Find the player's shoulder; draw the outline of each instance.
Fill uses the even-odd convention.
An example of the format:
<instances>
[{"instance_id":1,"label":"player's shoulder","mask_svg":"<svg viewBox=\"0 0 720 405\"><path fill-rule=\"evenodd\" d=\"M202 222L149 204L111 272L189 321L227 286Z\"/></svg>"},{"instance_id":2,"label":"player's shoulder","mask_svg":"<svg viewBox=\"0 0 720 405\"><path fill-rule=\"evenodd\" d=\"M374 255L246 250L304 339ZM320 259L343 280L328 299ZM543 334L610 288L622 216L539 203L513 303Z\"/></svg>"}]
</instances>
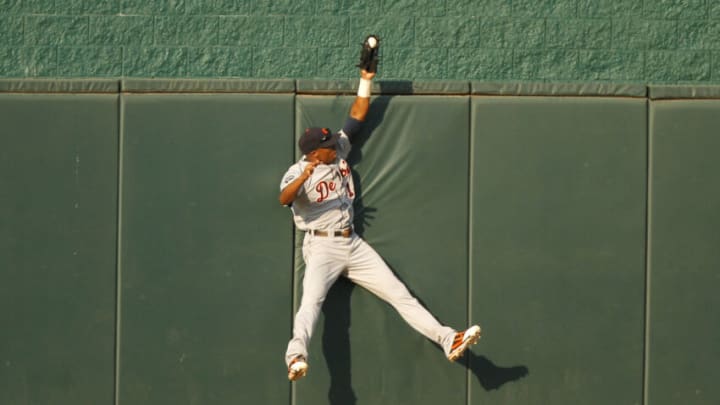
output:
<instances>
[{"instance_id":1,"label":"player's shoulder","mask_svg":"<svg viewBox=\"0 0 720 405\"><path fill-rule=\"evenodd\" d=\"M305 166L302 159L298 161L289 166L285 173L284 178L288 177L290 175L296 175L300 173L304 170L304 166Z\"/></svg>"},{"instance_id":2,"label":"player's shoulder","mask_svg":"<svg viewBox=\"0 0 720 405\"><path fill-rule=\"evenodd\" d=\"M281 182L281 190L301 175L304 169L302 165L300 160L289 167L283 176Z\"/></svg>"}]
</instances>

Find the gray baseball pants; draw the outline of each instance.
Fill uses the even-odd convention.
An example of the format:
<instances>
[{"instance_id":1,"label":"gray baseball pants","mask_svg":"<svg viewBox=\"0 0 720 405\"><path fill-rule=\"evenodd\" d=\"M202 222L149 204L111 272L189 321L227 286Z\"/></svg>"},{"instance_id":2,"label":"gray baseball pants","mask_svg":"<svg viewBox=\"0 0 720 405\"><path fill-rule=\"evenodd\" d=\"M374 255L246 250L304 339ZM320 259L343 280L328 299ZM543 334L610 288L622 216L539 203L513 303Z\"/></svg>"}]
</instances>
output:
<instances>
[{"instance_id":1,"label":"gray baseball pants","mask_svg":"<svg viewBox=\"0 0 720 405\"><path fill-rule=\"evenodd\" d=\"M307 348L324 301L329 289L341 275L371 292L394 307L407 323L424 336L440 345L447 355L453 342L455 330L439 323L410 293L406 287L395 275L374 249L355 233L351 237L315 236L306 233L303 245L303 255L306 267L303 283L303 292L300 306L294 320L293 336L288 345L286 356L286 364L299 355L308 357Z\"/></svg>"}]
</instances>

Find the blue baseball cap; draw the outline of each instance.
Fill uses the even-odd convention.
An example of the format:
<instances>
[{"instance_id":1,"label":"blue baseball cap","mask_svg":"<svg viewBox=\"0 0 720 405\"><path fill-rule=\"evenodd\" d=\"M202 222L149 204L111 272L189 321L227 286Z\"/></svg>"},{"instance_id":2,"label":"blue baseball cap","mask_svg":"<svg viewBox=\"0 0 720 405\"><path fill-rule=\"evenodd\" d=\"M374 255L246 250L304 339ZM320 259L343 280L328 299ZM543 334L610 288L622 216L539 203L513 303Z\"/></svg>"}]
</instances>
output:
<instances>
[{"instance_id":1,"label":"blue baseball cap","mask_svg":"<svg viewBox=\"0 0 720 405\"><path fill-rule=\"evenodd\" d=\"M337 133L333 133L329 128L312 127L307 128L299 140L298 145L303 154L307 154L318 148L333 148L337 145L339 136Z\"/></svg>"}]
</instances>

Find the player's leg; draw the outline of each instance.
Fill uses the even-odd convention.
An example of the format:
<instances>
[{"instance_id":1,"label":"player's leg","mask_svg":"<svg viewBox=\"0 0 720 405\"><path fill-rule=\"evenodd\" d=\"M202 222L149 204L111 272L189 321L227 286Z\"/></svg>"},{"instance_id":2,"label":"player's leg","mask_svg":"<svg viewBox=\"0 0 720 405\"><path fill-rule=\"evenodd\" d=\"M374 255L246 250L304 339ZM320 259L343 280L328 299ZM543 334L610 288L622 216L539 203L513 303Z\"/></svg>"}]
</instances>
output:
<instances>
[{"instance_id":1,"label":"player's leg","mask_svg":"<svg viewBox=\"0 0 720 405\"><path fill-rule=\"evenodd\" d=\"M303 244L303 254L306 266L303 282L303 291L300 306L295 316L293 326L293 336L288 345L285 358L288 365L298 356L302 356L307 359L308 354L307 348L324 301L328 291L343 271L346 264L347 251L344 252L332 243L333 241L327 238L307 236Z\"/></svg>"},{"instance_id":2,"label":"player's leg","mask_svg":"<svg viewBox=\"0 0 720 405\"><path fill-rule=\"evenodd\" d=\"M348 268L347 277L352 281L368 290L394 307L407 323L424 336L440 345L447 355L448 354L456 333L454 329L443 325L412 295L404 284L400 281L375 250L358 236L353 243L353 247Z\"/></svg>"}]
</instances>

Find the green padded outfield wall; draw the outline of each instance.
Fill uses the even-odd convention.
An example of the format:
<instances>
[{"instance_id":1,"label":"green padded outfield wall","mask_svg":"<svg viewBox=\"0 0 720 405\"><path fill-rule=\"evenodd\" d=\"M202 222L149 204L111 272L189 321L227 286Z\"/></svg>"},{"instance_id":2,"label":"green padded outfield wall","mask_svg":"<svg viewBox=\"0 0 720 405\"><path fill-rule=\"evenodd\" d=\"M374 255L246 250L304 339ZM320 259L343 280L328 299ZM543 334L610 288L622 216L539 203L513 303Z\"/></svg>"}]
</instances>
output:
<instances>
[{"instance_id":1,"label":"green padded outfield wall","mask_svg":"<svg viewBox=\"0 0 720 405\"><path fill-rule=\"evenodd\" d=\"M718 258L717 132L720 94L715 87L649 87L629 85L378 81L360 143L351 156L359 192L357 227L424 304L444 323L460 328L470 321L483 325L484 338L461 363L449 364L440 350L405 324L393 309L368 292L342 281L331 290L311 347L311 373L295 386L286 381L283 359L303 271L289 210L276 202L283 171L298 158L296 139L306 125L342 126L357 82L300 80L153 80L0 81L0 403L13 405L58 404L421 404L714 404L720 402L716 370Z\"/></svg>"},{"instance_id":2,"label":"green padded outfield wall","mask_svg":"<svg viewBox=\"0 0 720 405\"><path fill-rule=\"evenodd\" d=\"M552 85L528 91L508 85L505 97L477 94L472 99L471 264L472 316L483 322L486 332L478 352L482 356L476 360L496 370L489 379L472 379L471 404L638 404L642 402L645 265L646 100L642 98L608 97L547 97L558 92ZM524 372L529 376L504 386ZM476 92L483 93L483 83Z\"/></svg>"},{"instance_id":3,"label":"green padded outfield wall","mask_svg":"<svg viewBox=\"0 0 720 405\"><path fill-rule=\"evenodd\" d=\"M414 293L442 323L464 329L467 316L467 268L468 100L467 96L417 96L400 95L373 97L367 120L349 159L356 179L356 228ZM296 387L296 404L383 404L426 403L465 404L467 384L463 365L449 363L439 348L407 325L394 309L370 293L342 279L331 289L310 348L311 376ZM337 130L343 125L354 97L299 95L297 102L297 127L327 126ZM312 85L300 81L298 91L312 91ZM304 267L299 260L295 265L299 275Z\"/></svg>"},{"instance_id":4,"label":"green padded outfield wall","mask_svg":"<svg viewBox=\"0 0 720 405\"><path fill-rule=\"evenodd\" d=\"M108 94L78 94L54 93L53 85L34 88L39 94L0 92L0 403L11 405L60 404L112 405L114 388L115 288L117 185L118 94L116 89L106 88ZM88 89L94 85L89 83L78 88Z\"/></svg>"},{"instance_id":5,"label":"green padded outfield wall","mask_svg":"<svg viewBox=\"0 0 720 405\"><path fill-rule=\"evenodd\" d=\"M184 404L286 404L290 395L282 360L291 320L292 232L291 221L279 207L277 192L283 165L292 160L294 83L290 82L272 90L278 94L228 93L222 82L217 88L206 88L207 94L186 94L187 82L128 82L123 95L122 179L120 288L121 294L121 329L119 369L119 404L135 405Z\"/></svg>"},{"instance_id":6,"label":"green padded outfield wall","mask_svg":"<svg viewBox=\"0 0 720 405\"><path fill-rule=\"evenodd\" d=\"M717 404L720 400L718 361L720 357L720 317L718 313L720 302L720 162L717 155L720 148L720 93L717 89L697 88L651 88L650 119L651 172L650 181L651 196L649 246L649 279L648 404L657 405L675 404L700 405Z\"/></svg>"}]
</instances>

